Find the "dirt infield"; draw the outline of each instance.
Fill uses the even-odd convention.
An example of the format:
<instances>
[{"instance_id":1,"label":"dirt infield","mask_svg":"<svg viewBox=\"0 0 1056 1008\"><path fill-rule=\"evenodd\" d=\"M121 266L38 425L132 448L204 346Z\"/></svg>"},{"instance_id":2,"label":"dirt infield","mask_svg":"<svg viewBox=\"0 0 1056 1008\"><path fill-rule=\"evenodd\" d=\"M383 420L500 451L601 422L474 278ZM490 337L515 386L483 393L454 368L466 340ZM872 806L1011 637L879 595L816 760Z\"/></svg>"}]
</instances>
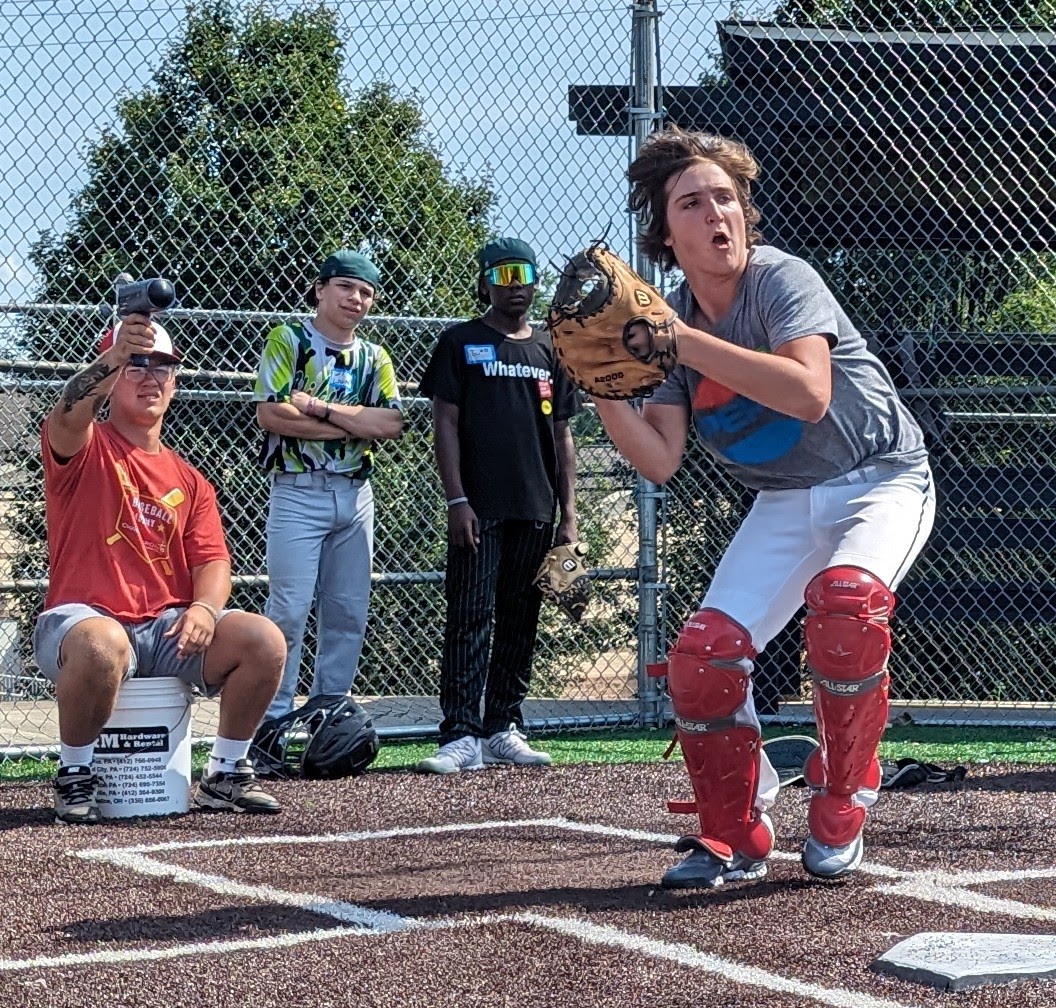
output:
<instances>
[{"instance_id":1,"label":"dirt infield","mask_svg":"<svg viewBox=\"0 0 1056 1008\"><path fill-rule=\"evenodd\" d=\"M368 1008L654 1006L658 1008L924 1008L1037 1008L1056 1004L1056 982L1032 981L951 994L870 972L869 963L899 940L924 930L1052 934L1056 928L1056 773L989 767L962 782L885 795L869 822L865 865L846 883L819 883L804 876L796 854L804 829L804 792L786 788L775 811L779 850L766 880L711 892L666 892L654 884L676 857L669 844L692 820L663 812L666 798L688 796L679 764L525 770L493 769L447 779L377 771L357 780L277 785L287 810L279 818L199 814L86 828L54 826L45 785L0 788L4 899L0 915L0 1004L6 1008L173 1006Z\"/></svg>"}]
</instances>

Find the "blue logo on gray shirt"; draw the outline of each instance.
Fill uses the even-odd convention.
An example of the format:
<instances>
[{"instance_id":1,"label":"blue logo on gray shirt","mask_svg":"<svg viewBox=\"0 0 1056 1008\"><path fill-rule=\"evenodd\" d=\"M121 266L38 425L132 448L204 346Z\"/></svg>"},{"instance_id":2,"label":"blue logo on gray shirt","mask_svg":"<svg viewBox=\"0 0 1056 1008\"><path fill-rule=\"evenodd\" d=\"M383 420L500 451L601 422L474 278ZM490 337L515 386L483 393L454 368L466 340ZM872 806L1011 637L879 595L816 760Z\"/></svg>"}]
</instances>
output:
<instances>
[{"instance_id":1,"label":"blue logo on gray shirt","mask_svg":"<svg viewBox=\"0 0 1056 1008\"><path fill-rule=\"evenodd\" d=\"M693 423L700 437L717 452L734 463L747 466L763 464L779 459L797 445L802 435L803 424L800 420L781 414L733 392L713 380L705 378L698 386L693 401Z\"/></svg>"}]
</instances>

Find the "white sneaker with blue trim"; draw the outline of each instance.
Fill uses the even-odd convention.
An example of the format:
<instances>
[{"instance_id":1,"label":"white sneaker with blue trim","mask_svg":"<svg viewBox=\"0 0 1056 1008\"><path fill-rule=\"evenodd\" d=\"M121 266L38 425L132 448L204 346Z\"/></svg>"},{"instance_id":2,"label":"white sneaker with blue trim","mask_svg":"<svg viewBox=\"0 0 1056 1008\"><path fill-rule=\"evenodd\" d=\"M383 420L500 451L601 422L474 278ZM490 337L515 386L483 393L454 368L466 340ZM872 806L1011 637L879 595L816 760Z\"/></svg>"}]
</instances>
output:
<instances>
[{"instance_id":1,"label":"white sneaker with blue trim","mask_svg":"<svg viewBox=\"0 0 1056 1008\"><path fill-rule=\"evenodd\" d=\"M546 766L552 762L551 756L544 752L532 749L528 743L526 737L519 729L515 723L511 723L509 729L493 734L483 742L483 763L489 764L536 766Z\"/></svg>"},{"instance_id":2,"label":"white sneaker with blue trim","mask_svg":"<svg viewBox=\"0 0 1056 1008\"><path fill-rule=\"evenodd\" d=\"M481 740L474 736L464 736L440 746L436 754L420 761L416 767L419 772L439 774L452 774L467 770L483 769Z\"/></svg>"}]
</instances>

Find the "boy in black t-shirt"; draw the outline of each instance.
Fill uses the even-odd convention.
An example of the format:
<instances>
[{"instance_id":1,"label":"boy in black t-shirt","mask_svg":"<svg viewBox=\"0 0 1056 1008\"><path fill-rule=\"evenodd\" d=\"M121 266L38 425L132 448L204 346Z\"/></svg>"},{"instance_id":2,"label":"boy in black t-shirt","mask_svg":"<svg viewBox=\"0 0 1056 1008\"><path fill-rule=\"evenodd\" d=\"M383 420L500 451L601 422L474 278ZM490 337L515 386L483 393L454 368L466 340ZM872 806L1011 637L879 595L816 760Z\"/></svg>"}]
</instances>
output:
<instances>
[{"instance_id":1,"label":"boy in black t-shirt","mask_svg":"<svg viewBox=\"0 0 1056 1008\"><path fill-rule=\"evenodd\" d=\"M534 252L521 240L503 237L487 244L480 252L479 298L489 307L482 317L446 329L441 335L420 387L422 394L432 398L436 459L448 506L448 538L445 586L447 612L440 680L440 746L437 754L418 763L420 771L447 774L491 764L549 765L550 755L531 749L524 736L521 706L527 694L541 598L532 578L554 539L553 524L559 508L556 543L577 540L574 499L575 455L568 419L578 410L575 392L559 364L548 335L526 322L538 275Z\"/></svg>"}]
</instances>

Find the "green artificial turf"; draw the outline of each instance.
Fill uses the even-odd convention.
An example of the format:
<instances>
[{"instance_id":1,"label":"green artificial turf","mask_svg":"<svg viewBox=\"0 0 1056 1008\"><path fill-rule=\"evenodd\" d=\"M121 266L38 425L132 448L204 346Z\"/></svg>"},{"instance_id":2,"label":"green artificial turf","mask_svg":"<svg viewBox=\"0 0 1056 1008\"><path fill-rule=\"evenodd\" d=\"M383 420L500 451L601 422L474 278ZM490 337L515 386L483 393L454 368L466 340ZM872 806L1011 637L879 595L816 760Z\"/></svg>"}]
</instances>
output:
<instances>
[{"instance_id":1,"label":"green artificial turf","mask_svg":"<svg viewBox=\"0 0 1056 1008\"><path fill-rule=\"evenodd\" d=\"M880 755L886 759L911 758L944 766L996 763L1056 767L1056 733L1041 730L994 727L928 727L917 725L894 725L886 732ZM607 730L532 736L532 744L550 753L556 765L591 763L608 764L660 761L671 739L670 730ZM385 741L372 770L410 770L421 759L435 752L436 740ZM22 759L0 761L0 781L22 781L45 780L54 775L55 763L48 760ZM786 734L813 734L812 729L766 727L764 738L771 738ZM208 748L199 746L194 748L193 765L195 771L200 771L208 758Z\"/></svg>"},{"instance_id":2,"label":"green artificial turf","mask_svg":"<svg viewBox=\"0 0 1056 1008\"><path fill-rule=\"evenodd\" d=\"M881 756L886 759L913 758L920 761L941 764L978 764L992 762L1037 765L1056 765L1056 734L1038 730L991 727L931 727L894 725L888 730L881 748ZM551 737L533 736L532 745L550 753L555 764L648 762L660 760L671 739L670 730L622 731L568 733ZM385 743L374 766L378 768L406 769L436 750L436 742L409 741ZM788 734L814 734L812 729L767 727L763 738L771 738Z\"/></svg>"}]
</instances>

